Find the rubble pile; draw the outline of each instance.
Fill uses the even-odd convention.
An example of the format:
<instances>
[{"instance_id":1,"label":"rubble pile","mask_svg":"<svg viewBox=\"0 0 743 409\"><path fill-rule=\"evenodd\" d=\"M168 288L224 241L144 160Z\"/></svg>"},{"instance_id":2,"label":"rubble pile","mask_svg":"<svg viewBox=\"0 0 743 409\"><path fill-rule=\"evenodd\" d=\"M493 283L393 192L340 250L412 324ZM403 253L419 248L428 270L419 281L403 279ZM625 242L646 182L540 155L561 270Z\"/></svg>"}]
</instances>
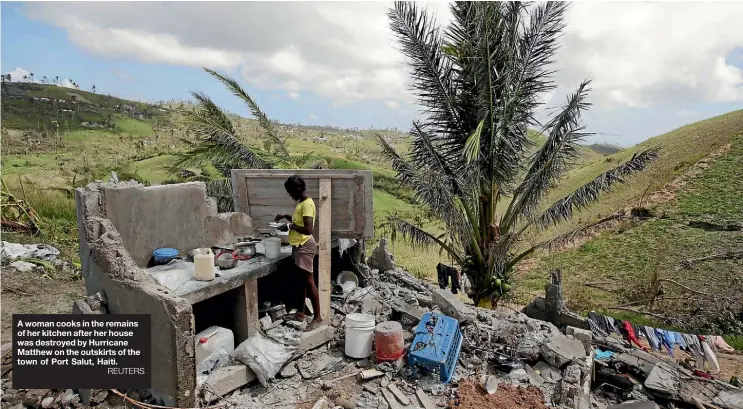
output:
<instances>
[{"instance_id":1,"label":"rubble pile","mask_svg":"<svg viewBox=\"0 0 743 409\"><path fill-rule=\"evenodd\" d=\"M6 241L2 241L0 252L0 257L3 261L3 265L8 264L8 266L20 272L29 272L38 269L52 269L59 268L73 270L74 266L71 263L60 258L60 252L57 248L44 244L27 244L11 243Z\"/></svg>"}]
</instances>

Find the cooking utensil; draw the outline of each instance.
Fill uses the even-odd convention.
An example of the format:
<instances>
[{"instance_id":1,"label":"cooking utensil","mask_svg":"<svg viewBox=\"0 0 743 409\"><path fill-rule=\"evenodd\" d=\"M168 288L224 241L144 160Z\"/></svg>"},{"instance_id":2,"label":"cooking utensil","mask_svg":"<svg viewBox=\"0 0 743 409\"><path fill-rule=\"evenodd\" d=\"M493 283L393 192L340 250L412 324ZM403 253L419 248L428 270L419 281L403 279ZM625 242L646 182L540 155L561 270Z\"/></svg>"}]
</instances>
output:
<instances>
[{"instance_id":1,"label":"cooking utensil","mask_svg":"<svg viewBox=\"0 0 743 409\"><path fill-rule=\"evenodd\" d=\"M228 252L221 252L215 259L215 265L222 269L229 269L233 268L237 265L238 261L233 255L232 253Z\"/></svg>"}]
</instances>

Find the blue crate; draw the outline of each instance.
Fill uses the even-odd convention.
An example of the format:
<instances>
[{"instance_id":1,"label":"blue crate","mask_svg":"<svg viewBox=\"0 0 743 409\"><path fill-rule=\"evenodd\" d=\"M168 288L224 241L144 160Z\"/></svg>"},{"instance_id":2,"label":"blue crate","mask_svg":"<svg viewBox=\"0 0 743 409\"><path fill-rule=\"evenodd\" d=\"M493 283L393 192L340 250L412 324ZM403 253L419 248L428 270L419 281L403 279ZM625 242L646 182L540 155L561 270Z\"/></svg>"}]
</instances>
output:
<instances>
[{"instance_id":1,"label":"blue crate","mask_svg":"<svg viewBox=\"0 0 743 409\"><path fill-rule=\"evenodd\" d=\"M444 315L429 312L424 314L416 329L415 335L408 356L408 363L414 374L419 366L431 371L437 371L440 375L440 380L444 383L450 383L455 370L462 343L462 334L459 328L459 322L455 319Z\"/></svg>"}]
</instances>

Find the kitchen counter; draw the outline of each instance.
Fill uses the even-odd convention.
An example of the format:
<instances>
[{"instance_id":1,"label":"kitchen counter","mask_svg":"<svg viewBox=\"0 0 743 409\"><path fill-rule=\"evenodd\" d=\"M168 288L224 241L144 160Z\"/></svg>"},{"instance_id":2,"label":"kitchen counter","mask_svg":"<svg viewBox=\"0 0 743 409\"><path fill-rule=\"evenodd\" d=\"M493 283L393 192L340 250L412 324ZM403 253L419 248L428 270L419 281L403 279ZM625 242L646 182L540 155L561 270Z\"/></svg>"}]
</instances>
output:
<instances>
[{"instance_id":1,"label":"kitchen counter","mask_svg":"<svg viewBox=\"0 0 743 409\"><path fill-rule=\"evenodd\" d=\"M171 289L175 295L185 299L194 304L244 285L247 281L258 279L274 272L281 261L291 257L291 246L282 246L280 258L274 259L268 259L262 254L262 245L257 248L259 254L249 260L240 260L234 268L217 271L218 277L211 281L199 281L192 278L179 285L175 289ZM190 274L193 278L193 262L183 262L185 268L170 270L176 274ZM152 276L152 268L145 270Z\"/></svg>"}]
</instances>

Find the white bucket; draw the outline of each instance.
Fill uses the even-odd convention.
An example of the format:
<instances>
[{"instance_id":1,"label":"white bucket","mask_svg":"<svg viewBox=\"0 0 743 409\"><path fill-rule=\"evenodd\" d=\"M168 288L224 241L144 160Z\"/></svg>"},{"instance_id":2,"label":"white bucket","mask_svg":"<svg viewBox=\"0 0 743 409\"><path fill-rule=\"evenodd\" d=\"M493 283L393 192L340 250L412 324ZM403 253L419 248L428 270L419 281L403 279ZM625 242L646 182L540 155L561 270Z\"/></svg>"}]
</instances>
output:
<instances>
[{"instance_id":1,"label":"white bucket","mask_svg":"<svg viewBox=\"0 0 743 409\"><path fill-rule=\"evenodd\" d=\"M375 319L373 315L357 313L347 314L345 321L345 354L350 357L359 359L368 358L372 352L372 345L374 337Z\"/></svg>"},{"instance_id":2,"label":"white bucket","mask_svg":"<svg viewBox=\"0 0 743 409\"><path fill-rule=\"evenodd\" d=\"M272 237L261 240L264 247L264 255L269 259L275 259L280 256L281 246L281 238Z\"/></svg>"}]
</instances>

